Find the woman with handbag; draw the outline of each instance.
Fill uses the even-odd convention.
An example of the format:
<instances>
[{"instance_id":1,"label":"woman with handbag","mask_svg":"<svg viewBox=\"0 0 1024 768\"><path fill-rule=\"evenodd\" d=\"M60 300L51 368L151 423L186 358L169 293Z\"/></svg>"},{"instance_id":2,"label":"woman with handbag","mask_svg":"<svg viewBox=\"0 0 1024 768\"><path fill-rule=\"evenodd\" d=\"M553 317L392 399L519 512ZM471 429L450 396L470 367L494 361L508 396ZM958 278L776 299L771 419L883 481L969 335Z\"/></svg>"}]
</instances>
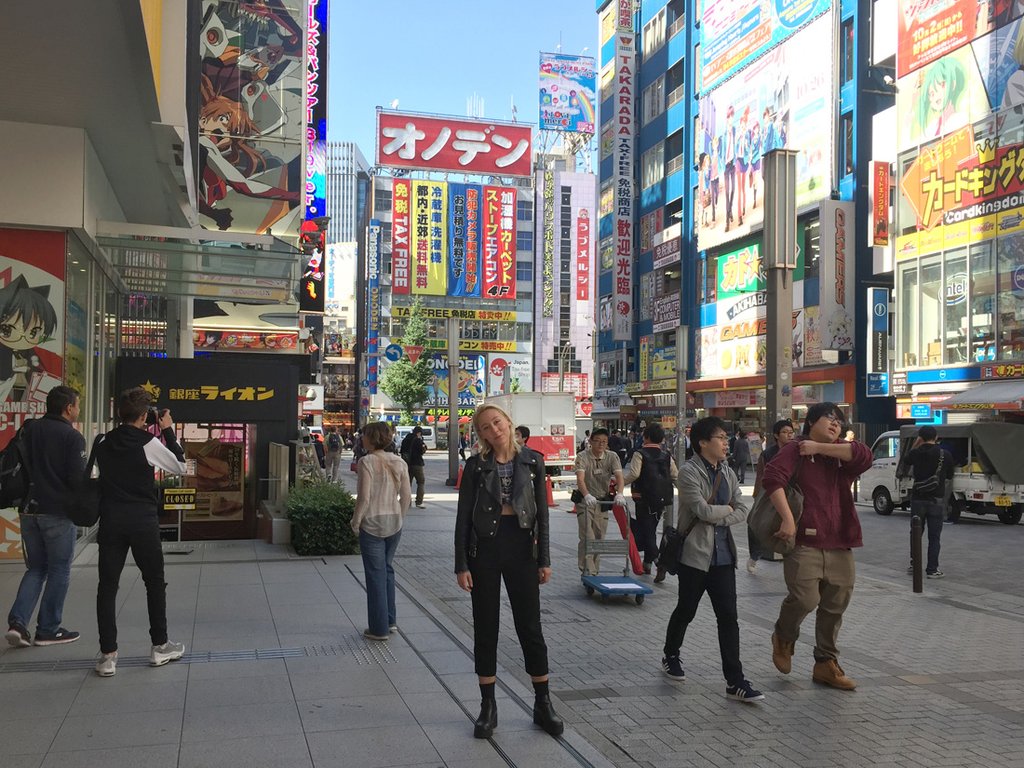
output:
<instances>
[{"instance_id":1,"label":"woman with handbag","mask_svg":"<svg viewBox=\"0 0 1024 768\"><path fill-rule=\"evenodd\" d=\"M688 627L705 592L709 595L717 619L719 644L727 697L749 703L763 700L765 696L745 679L740 658L735 574L739 558L729 526L745 521L748 505L741 497L738 478L727 462L729 437L724 421L717 417L706 417L694 423L690 432L696 455L679 470L679 530L687 530L680 557L678 602L667 627L662 668L671 681L682 682L686 678L680 659L680 650Z\"/></svg>"},{"instance_id":2,"label":"woman with handbag","mask_svg":"<svg viewBox=\"0 0 1024 768\"><path fill-rule=\"evenodd\" d=\"M392 563L401 535L401 528L411 503L410 479L405 462L399 457L385 449L393 440L390 428L386 422L372 422L364 428L361 439L366 452L357 464L357 497L351 527L358 534L365 575L368 609L368 627L363 633L369 640L388 641L390 632L396 630L396 600L394 574Z\"/></svg>"},{"instance_id":3,"label":"woman with handbag","mask_svg":"<svg viewBox=\"0 0 1024 768\"><path fill-rule=\"evenodd\" d=\"M513 437L513 423L504 411L493 405L481 405L473 416L473 427L479 438L480 453L469 458L462 474L455 532L455 570L459 587L471 593L474 631L474 662L482 698L480 714L474 725L475 738L490 738L497 723L495 695L501 580L505 583L525 661L536 694L532 720L554 737L563 733L563 723L554 712L550 699L547 649L541 628L539 586L550 581L549 524L543 458L535 452L522 449Z\"/></svg>"},{"instance_id":4,"label":"woman with handbag","mask_svg":"<svg viewBox=\"0 0 1024 768\"><path fill-rule=\"evenodd\" d=\"M783 447L764 471L763 488L778 513L780 524L775 538L794 547L784 558L784 574L788 593L782 604L772 637L773 663L782 674L789 674L801 623L810 612L816 610L813 680L841 690L854 690L857 682L846 675L838 663L838 633L854 587L855 567L852 549L862 546L862 533L850 486L872 463L871 450L864 444L840 439L845 420L842 411L832 402L813 404L808 410L801 437ZM796 521L786 490L792 485L797 486L803 495L802 511Z\"/></svg>"}]
</instances>

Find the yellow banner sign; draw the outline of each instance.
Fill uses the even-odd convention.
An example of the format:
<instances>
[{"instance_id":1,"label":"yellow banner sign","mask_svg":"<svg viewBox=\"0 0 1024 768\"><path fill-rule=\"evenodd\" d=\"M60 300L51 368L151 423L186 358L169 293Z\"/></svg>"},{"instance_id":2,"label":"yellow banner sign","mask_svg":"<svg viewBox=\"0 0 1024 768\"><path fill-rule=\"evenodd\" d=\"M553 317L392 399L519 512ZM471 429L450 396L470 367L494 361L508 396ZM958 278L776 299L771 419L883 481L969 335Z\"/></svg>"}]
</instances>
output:
<instances>
[{"instance_id":1,"label":"yellow banner sign","mask_svg":"<svg viewBox=\"0 0 1024 768\"><path fill-rule=\"evenodd\" d=\"M445 296L447 291L447 184L443 182L413 181L412 186L412 197L411 245L413 268L412 290L413 294Z\"/></svg>"},{"instance_id":2,"label":"yellow banner sign","mask_svg":"<svg viewBox=\"0 0 1024 768\"><path fill-rule=\"evenodd\" d=\"M423 307L421 311L422 316L428 319L447 319L451 318L475 320L486 320L512 322L516 321L516 311L508 311L463 309L435 308L429 308ZM391 306L391 316L399 318L411 317L411 307L398 306Z\"/></svg>"},{"instance_id":3,"label":"yellow banner sign","mask_svg":"<svg viewBox=\"0 0 1024 768\"><path fill-rule=\"evenodd\" d=\"M517 351L517 343L514 341L503 341L481 340L460 339L459 344L460 351L495 352L513 353ZM428 339L424 341L424 346L431 350L443 350L447 349L447 341L443 339Z\"/></svg>"}]
</instances>

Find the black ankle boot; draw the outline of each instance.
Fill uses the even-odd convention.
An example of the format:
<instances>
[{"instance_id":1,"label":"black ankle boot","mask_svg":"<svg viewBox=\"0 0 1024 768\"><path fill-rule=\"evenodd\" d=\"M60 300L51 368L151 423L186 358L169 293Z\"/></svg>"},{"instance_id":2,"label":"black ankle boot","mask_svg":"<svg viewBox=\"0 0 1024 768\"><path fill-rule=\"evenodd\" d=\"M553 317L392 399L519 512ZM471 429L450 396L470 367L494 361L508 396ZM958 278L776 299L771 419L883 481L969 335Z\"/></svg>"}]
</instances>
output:
<instances>
[{"instance_id":1,"label":"black ankle boot","mask_svg":"<svg viewBox=\"0 0 1024 768\"><path fill-rule=\"evenodd\" d=\"M536 696L533 712L533 722L541 727L548 733L553 736L558 736L562 734L564 729L564 722L556 715L549 697L547 694Z\"/></svg>"},{"instance_id":2,"label":"black ankle boot","mask_svg":"<svg viewBox=\"0 0 1024 768\"><path fill-rule=\"evenodd\" d=\"M474 738L486 739L491 737L498 723L496 703L495 699L491 698L482 700L480 713L474 724Z\"/></svg>"}]
</instances>

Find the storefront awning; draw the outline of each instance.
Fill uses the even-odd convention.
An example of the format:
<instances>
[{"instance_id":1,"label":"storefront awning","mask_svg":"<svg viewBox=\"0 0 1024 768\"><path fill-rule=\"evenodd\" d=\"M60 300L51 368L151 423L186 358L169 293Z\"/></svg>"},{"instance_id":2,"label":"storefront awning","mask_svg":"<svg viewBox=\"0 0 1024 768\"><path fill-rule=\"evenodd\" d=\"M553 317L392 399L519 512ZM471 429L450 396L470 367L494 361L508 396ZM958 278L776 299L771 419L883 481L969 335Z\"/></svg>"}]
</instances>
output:
<instances>
[{"instance_id":1,"label":"storefront awning","mask_svg":"<svg viewBox=\"0 0 1024 768\"><path fill-rule=\"evenodd\" d=\"M933 407L948 410L1004 410L1021 411L1024 398L1024 380L986 382L954 394L940 403L933 403Z\"/></svg>"}]
</instances>

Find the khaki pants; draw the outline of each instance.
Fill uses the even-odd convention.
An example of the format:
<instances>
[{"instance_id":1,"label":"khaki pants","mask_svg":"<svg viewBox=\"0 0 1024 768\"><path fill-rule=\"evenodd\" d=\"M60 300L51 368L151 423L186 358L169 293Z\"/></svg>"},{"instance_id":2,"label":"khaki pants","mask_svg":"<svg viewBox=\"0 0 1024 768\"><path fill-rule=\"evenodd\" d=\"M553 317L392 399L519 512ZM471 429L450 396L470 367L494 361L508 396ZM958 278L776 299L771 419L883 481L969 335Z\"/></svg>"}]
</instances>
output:
<instances>
[{"instance_id":1,"label":"khaki pants","mask_svg":"<svg viewBox=\"0 0 1024 768\"><path fill-rule=\"evenodd\" d=\"M599 571L600 555L589 555L584 559L584 540L604 540L608 522L608 511L604 509L592 510L588 511L583 504L577 504L576 509L579 534L578 555L578 563L581 573L586 569L591 575L596 575Z\"/></svg>"},{"instance_id":2,"label":"khaki pants","mask_svg":"<svg viewBox=\"0 0 1024 768\"><path fill-rule=\"evenodd\" d=\"M775 632L781 642L791 643L797 640L801 623L810 612L816 609L814 659L820 661L838 658L837 639L843 616L852 596L855 579L855 564L852 551L848 549L836 550L825 550L798 545L793 552L784 558L783 570L788 593L782 604Z\"/></svg>"}]
</instances>

